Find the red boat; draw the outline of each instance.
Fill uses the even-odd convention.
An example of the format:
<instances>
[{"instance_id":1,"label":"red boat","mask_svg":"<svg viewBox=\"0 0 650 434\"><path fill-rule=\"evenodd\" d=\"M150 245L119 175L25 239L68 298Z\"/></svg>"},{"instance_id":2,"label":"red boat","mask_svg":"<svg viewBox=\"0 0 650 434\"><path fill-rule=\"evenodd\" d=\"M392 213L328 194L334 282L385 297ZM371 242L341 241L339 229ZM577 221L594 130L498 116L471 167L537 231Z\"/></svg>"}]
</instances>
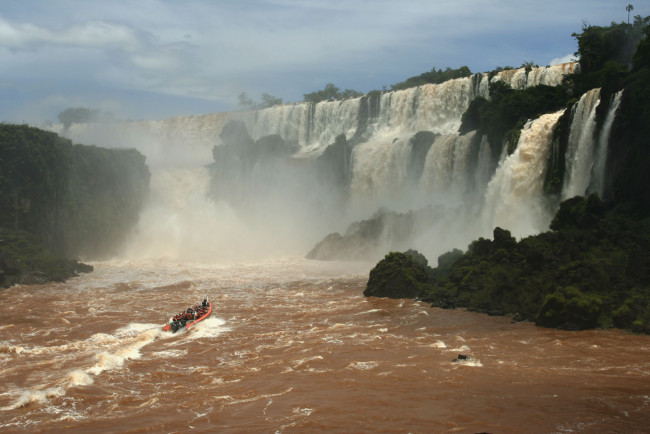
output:
<instances>
[{"instance_id":1,"label":"red boat","mask_svg":"<svg viewBox=\"0 0 650 434\"><path fill-rule=\"evenodd\" d=\"M212 310L212 305L206 297L201 304L193 307L190 307L184 311L174 316L170 322L163 327L163 331L170 331L174 333L183 327L189 329L196 324L209 316Z\"/></svg>"}]
</instances>

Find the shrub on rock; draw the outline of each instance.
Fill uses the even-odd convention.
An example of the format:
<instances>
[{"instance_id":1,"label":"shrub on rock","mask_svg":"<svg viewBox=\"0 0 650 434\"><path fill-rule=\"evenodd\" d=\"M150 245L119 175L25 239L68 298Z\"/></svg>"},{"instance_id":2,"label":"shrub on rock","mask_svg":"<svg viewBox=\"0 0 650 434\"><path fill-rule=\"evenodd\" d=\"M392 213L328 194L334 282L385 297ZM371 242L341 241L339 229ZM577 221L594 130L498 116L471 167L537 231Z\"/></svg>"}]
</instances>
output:
<instances>
[{"instance_id":1,"label":"shrub on rock","mask_svg":"<svg viewBox=\"0 0 650 434\"><path fill-rule=\"evenodd\" d=\"M371 270L367 286L364 292L364 296L384 297L393 298L417 298L423 293L427 283L427 266L423 264L419 253L414 251L409 251L409 254L397 252L392 252L388 254Z\"/></svg>"}]
</instances>

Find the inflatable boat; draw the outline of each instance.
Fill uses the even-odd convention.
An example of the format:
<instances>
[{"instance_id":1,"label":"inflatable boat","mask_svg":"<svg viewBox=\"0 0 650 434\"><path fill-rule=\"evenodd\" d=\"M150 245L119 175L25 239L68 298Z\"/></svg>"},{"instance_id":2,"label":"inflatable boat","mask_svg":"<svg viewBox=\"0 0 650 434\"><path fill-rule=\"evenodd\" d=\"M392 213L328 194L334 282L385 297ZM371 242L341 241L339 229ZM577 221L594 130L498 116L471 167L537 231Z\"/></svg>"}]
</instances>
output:
<instances>
[{"instance_id":1,"label":"inflatable boat","mask_svg":"<svg viewBox=\"0 0 650 434\"><path fill-rule=\"evenodd\" d=\"M201 304L193 307L190 307L184 311L178 314L173 316L169 323L166 324L163 328L164 331L170 331L173 333L184 327L189 330L192 327L209 316L212 310L212 305L206 297Z\"/></svg>"}]
</instances>

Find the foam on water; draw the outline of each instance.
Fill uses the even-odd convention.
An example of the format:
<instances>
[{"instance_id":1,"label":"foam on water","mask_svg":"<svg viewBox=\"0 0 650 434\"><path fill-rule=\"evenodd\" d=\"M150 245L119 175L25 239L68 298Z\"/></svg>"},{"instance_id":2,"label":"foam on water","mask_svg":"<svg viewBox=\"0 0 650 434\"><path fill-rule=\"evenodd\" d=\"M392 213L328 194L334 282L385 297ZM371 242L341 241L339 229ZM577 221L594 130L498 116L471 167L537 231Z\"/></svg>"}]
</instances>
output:
<instances>
[{"instance_id":1,"label":"foam on water","mask_svg":"<svg viewBox=\"0 0 650 434\"><path fill-rule=\"evenodd\" d=\"M72 342L57 346L51 346L37 347L26 352L34 355L51 354L51 360L66 358L69 354L91 355L94 350L95 365L85 368L79 368L67 373L58 380L54 380L54 386L43 385L42 390L36 387L25 390L13 390L12 393L20 393L19 398L12 404L1 409L4 410L11 410L37 403L44 403L52 398L64 396L71 387L87 386L93 384L94 380L91 375L98 375L105 371L123 368L127 360L137 359L141 357L140 350L163 334L158 324L150 324L132 323L116 330L114 334L102 333L95 333L85 340ZM96 348L105 348L97 352ZM23 353L18 351L13 350L17 354Z\"/></svg>"},{"instance_id":2,"label":"foam on water","mask_svg":"<svg viewBox=\"0 0 650 434\"><path fill-rule=\"evenodd\" d=\"M163 333L159 325L143 324L133 323L117 330L115 335L118 337L122 336L117 346L112 352L108 351L104 351L96 355L97 364L87 369L87 372L92 374L97 375L106 370L118 369L123 367L125 360L132 359L137 359L141 357L140 349L149 344L162 335Z\"/></svg>"},{"instance_id":3,"label":"foam on water","mask_svg":"<svg viewBox=\"0 0 650 434\"><path fill-rule=\"evenodd\" d=\"M466 345L461 345L463 346L456 348L448 349L445 351L452 352L466 352L470 351L470 348Z\"/></svg>"},{"instance_id":4,"label":"foam on water","mask_svg":"<svg viewBox=\"0 0 650 434\"><path fill-rule=\"evenodd\" d=\"M65 393L64 389L57 387L53 387L45 390L27 390L22 392L20 396L12 405L1 408L1 410L13 410L15 409L29 406L33 404L41 404L52 398L63 396Z\"/></svg>"},{"instance_id":5,"label":"foam on water","mask_svg":"<svg viewBox=\"0 0 650 434\"><path fill-rule=\"evenodd\" d=\"M439 340L429 345L430 346L435 348L439 348L443 349L447 348L446 344L443 342Z\"/></svg>"},{"instance_id":6,"label":"foam on water","mask_svg":"<svg viewBox=\"0 0 650 434\"><path fill-rule=\"evenodd\" d=\"M223 333L232 330L228 327L224 327L226 320L216 317L211 316L193 326L189 331L187 338L191 340L211 338L215 338Z\"/></svg>"},{"instance_id":7,"label":"foam on water","mask_svg":"<svg viewBox=\"0 0 650 434\"><path fill-rule=\"evenodd\" d=\"M455 365L461 366L476 367L483 367L483 365L480 360L470 358L465 360L459 360L452 363Z\"/></svg>"},{"instance_id":8,"label":"foam on water","mask_svg":"<svg viewBox=\"0 0 650 434\"><path fill-rule=\"evenodd\" d=\"M70 386L84 386L88 385L93 384L94 380L90 375L82 370L78 369L73 371L69 373L68 377Z\"/></svg>"},{"instance_id":9,"label":"foam on water","mask_svg":"<svg viewBox=\"0 0 650 434\"><path fill-rule=\"evenodd\" d=\"M3 342L1 343L0 344L0 354L7 355L17 355L21 354L24 350L24 348L20 346L16 346L9 343Z\"/></svg>"},{"instance_id":10,"label":"foam on water","mask_svg":"<svg viewBox=\"0 0 650 434\"><path fill-rule=\"evenodd\" d=\"M346 369L365 370L371 370L376 368L379 366L379 362L375 361L355 361L347 365Z\"/></svg>"}]
</instances>

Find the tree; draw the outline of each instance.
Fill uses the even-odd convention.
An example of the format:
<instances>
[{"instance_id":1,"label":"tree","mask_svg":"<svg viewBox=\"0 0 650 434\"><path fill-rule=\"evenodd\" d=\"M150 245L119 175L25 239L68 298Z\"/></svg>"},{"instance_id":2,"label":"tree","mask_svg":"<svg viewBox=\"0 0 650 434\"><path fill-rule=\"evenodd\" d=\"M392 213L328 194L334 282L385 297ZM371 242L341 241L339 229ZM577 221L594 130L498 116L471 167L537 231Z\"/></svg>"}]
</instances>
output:
<instances>
[{"instance_id":1,"label":"tree","mask_svg":"<svg viewBox=\"0 0 650 434\"><path fill-rule=\"evenodd\" d=\"M313 92L308 94L304 94L304 101L309 102L314 102L314 103L326 100L331 100L335 99L339 92L339 88L332 83L328 83L323 90Z\"/></svg>"},{"instance_id":2,"label":"tree","mask_svg":"<svg viewBox=\"0 0 650 434\"><path fill-rule=\"evenodd\" d=\"M350 89L346 89L342 91L332 83L328 83L323 90L312 92L313 93L304 94L304 101L316 103L321 101L330 100L339 100L358 97L363 95L361 93Z\"/></svg>"},{"instance_id":3,"label":"tree","mask_svg":"<svg viewBox=\"0 0 650 434\"><path fill-rule=\"evenodd\" d=\"M262 93L261 98L262 96L262 103L257 106L260 108L266 108L282 104L282 98L278 98L266 93Z\"/></svg>"},{"instance_id":4,"label":"tree","mask_svg":"<svg viewBox=\"0 0 650 434\"><path fill-rule=\"evenodd\" d=\"M627 22L629 26L630 20L630 12L634 9L632 4L628 4L626 7L626 11L628 12L628 18Z\"/></svg>"},{"instance_id":5,"label":"tree","mask_svg":"<svg viewBox=\"0 0 650 434\"><path fill-rule=\"evenodd\" d=\"M401 90L422 85L431 83L435 84L439 84L449 80L465 77L472 75L470 70L467 66L463 66L458 69L452 69L448 67L444 70L437 70L434 66L431 71L423 73L418 76L411 77L403 82L391 85L392 90Z\"/></svg>"},{"instance_id":6,"label":"tree","mask_svg":"<svg viewBox=\"0 0 650 434\"><path fill-rule=\"evenodd\" d=\"M282 98L278 98L269 94L265 93L261 95L262 99L262 103L257 103L244 92L243 92L238 95L240 109L246 110L258 110L282 104Z\"/></svg>"},{"instance_id":7,"label":"tree","mask_svg":"<svg viewBox=\"0 0 650 434\"><path fill-rule=\"evenodd\" d=\"M74 108L69 108L58 114L58 118L60 122L64 124L64 128L68 129L72 123L85 123L95 121L99 116L101 110L95 109L91 109L80 107Z\"/></svg>"},{"instance_id":8,"label":"tree","mask_svg":"<svg viewBox=\"0 0 650 434\"><path fill-rule=\"evenodd\" d=\"M238 95L240 109L241 108L245 110L249 109L254 105L254 101L244 92L243 92Z\"/></svg>"}]
</instances>

